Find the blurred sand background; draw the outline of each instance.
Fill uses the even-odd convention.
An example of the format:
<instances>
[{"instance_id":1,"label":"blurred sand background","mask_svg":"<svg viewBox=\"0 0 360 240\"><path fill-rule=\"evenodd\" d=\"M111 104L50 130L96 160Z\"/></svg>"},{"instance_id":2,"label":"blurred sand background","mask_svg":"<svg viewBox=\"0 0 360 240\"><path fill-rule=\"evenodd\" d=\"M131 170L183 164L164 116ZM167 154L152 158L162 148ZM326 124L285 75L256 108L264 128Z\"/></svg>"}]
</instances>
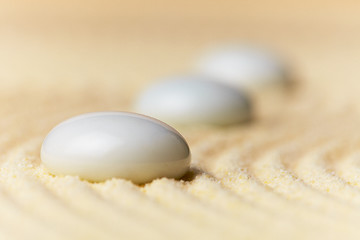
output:
<instances>
[{"instance_id":1,"label":"blurred sand background","mask_svg":"<svg viewBox=\"0 0 360 240\"><path fill-rule=\"evenodd\" d=\"M360 117L359 89L360 67L360 1L232 1L5 1L0 0L0 235L1 239L71 239L239 239L344 239L359 239L360 201ZM195 59L207 49L222 43L245 42L267 46L285 57L293 68L298 87L290 94L275 99L265 98L265 94L255 95L257 117L253 123L226 128L206 127L182 127L178 129L188 140L194 157L192 169L182 181L160 179L144 186L138 186L120 179L94 184L71 177L50 176L40 164L39 153L42 140L50 129L64 119L83 112L106 110L129 110L136 93L160 77L189 71Z\"/></svg>"}]
</instances>

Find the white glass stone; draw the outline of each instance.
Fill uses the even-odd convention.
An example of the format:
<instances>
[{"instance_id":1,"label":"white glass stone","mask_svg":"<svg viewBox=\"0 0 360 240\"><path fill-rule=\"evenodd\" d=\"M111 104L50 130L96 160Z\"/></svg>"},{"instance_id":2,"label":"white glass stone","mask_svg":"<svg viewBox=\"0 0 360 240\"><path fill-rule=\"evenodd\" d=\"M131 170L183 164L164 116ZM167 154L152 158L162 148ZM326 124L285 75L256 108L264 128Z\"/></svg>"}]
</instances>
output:
<instances>
[{"instance_id":1,"label":"white glass stone","mask_svg":"<svg viewBox=\"0 0 360 240\"><path fill-rule=\"evenodd\" d=\"M145 183L157 178L165 177L174 178L180 178L185 174L189 166L191 157L189 147L185 140L176 130L164 123L152 118L138 114L122 112L99 112L90 113L74 117L57 125L47 136L42 144L41 153L42 162L51 173L63 175L75 175L90 181L101 181L112 178L122 178L130 180L136 183Z\"/></svg>"},{"instance_id":2,"label":"white glass stone","mask_svg":"<svg viewBox=\"0 0 360 240\"><path fill-rule=\"evenodd\" d=\"M239 90L204 77L198 76L176 76L157 83L145 90L138 98L134 105L135 111L144 114L148 115L173 124L200 124L227 125L242 122L250 118L251 109L249 100L245 94Z\"/></svg>"},{"instance_id":3,"label":"white glass stone","mask_svg":"<svg viewBox=\"0 0 360 240\"><path fill-rule=\"evenodd\" d=\"M244 46L230 46L211 51L200 58L195 67L197 72L206 76L212 77L220 81L222 81L233 86L242 88L243 89L251 90L267 86L282 85L287 83L286 68L283 62L275 56L266 51L259 48Z\"/></svg>"}]
</instances>

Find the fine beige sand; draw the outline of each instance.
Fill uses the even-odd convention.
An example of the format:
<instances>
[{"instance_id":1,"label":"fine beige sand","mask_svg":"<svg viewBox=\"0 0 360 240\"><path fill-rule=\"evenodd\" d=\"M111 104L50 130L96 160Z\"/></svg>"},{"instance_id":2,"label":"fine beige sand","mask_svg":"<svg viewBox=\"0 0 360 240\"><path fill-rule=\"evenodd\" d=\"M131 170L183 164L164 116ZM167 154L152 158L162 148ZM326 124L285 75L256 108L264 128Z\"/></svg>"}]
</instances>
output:
<instances>
[{"instance_id":1,"label":"fine beige sand","mask_svg":"<svg viewBox=\"0 0 360 240\"><path fill-rule=\"evenodd\" d=\"M360 104L359 100L360 80L360 4L355 1L300 1L296 3L285 1L273 0L269 1L220 1L216 2L200 1L98 2L70 1L1 3L0 14L0 239L341 239L360 239ZM60 122L74 115L95 111L131 110L131 104L137 93L160 77L189 71L195 58L207 49L219 43L246 41L266 45L285 57L292 68L295 81L293 88L285 91L263 89L253 94L255 112L253 122L224 128L208 126L175 126L189 142L193 156L191 169L182 180L158 179L141 187L119 178L99 183L92 183L70 176L53 176L42 166L39 154L42 141L50 129Z\"/></svg>"}]
</instances>

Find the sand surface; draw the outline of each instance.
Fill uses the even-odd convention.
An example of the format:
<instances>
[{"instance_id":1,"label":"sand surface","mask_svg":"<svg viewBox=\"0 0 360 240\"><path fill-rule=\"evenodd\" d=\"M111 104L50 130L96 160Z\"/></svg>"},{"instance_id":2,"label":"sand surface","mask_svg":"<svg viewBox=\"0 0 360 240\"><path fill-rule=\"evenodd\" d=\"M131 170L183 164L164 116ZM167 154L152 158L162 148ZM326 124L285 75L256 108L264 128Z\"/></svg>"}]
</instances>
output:
<instances>
[{"instance_id":1,"label":"sand surface","mask_svg":"<svg viewBox=\"0 0 360 240\"><path fill-rule=\"evenodd\" d=\"M287 1L228 1L223 2L193 1L106 2L58 1L53 3L42 1L11 3L2 2L0 12L0 239L58 239L324 239L359 239L360 205L360 104L359 99L360 79L360 4L355 1L302 1L291 3ZM176 126L189 142L193 156L192 168L182 180L160 179L140 187L119 178L100 183L90 183L71 176L51 176L41 164L39 153L41 144L48 131L58 123L74 115L95 111L131 110L131 104L138 92L160 77L189 71L193 60L206 49L223 42L245 41L267 45L287 58L298 83L287 93L272 91L261 91L253 95L256 109L254 120L250 123L223 128L207 126Z\"/></svg>"}]
</instances>

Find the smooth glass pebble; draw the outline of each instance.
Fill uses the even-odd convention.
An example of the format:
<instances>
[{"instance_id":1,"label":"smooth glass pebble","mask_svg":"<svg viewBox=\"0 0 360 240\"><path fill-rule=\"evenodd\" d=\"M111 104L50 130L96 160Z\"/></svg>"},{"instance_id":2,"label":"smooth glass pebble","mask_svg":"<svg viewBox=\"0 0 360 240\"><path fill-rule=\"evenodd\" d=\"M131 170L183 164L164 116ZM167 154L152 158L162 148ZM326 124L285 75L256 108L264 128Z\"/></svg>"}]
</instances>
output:
<instances>
[{"instance_id":1,"label":"smooth glass pebble","mask_svg":"<svg viewBox=\"0 0 360 240\"><path fill-rule=\"evenodd\" d=\"M130 180L136 183L145 183L157 178L165 177L174 178L180 178L185 174L189 166L191 157L189 147L185 140L176 130L164 123L152 118L138 114L122 112L97 112L74 117L57 125L47 136L42 144L41 153L42 162L51 173L65 175L75 175L90 181L101 181L112 178L122 178Z\"/></svg>"},{"instance_id":2,"label":"smooth glass pebble","mask_svg":"<svg viewBox=\"0 0 360 240\"><path fill-rule=\"evenodd\" d=\"M241 122L250 119L251 109L249 100L245 94L236 89L224 84L217 82L205 77L195 76L176 76L157 83L147 89L140 95L135 103L134 109L137 112L148 115L173 124L200 124L227 125Z\"/></svg>"},{"instance_id":3,"label":"smooth glass pebble","mask_svg":"<svg viewBox=\"0 0 360 240\"><path fill-rule=\"evenodd\" d=\"M275 56L259 48L243 46L233 46L211 51L200 58L196 65L196 71L200 74L207 76L212 77L231 85L237 87L244 89L250 89L250 90L267 86L272 86L287 83L286 68L282 62Z\"/></svg>"}]
</instances>

